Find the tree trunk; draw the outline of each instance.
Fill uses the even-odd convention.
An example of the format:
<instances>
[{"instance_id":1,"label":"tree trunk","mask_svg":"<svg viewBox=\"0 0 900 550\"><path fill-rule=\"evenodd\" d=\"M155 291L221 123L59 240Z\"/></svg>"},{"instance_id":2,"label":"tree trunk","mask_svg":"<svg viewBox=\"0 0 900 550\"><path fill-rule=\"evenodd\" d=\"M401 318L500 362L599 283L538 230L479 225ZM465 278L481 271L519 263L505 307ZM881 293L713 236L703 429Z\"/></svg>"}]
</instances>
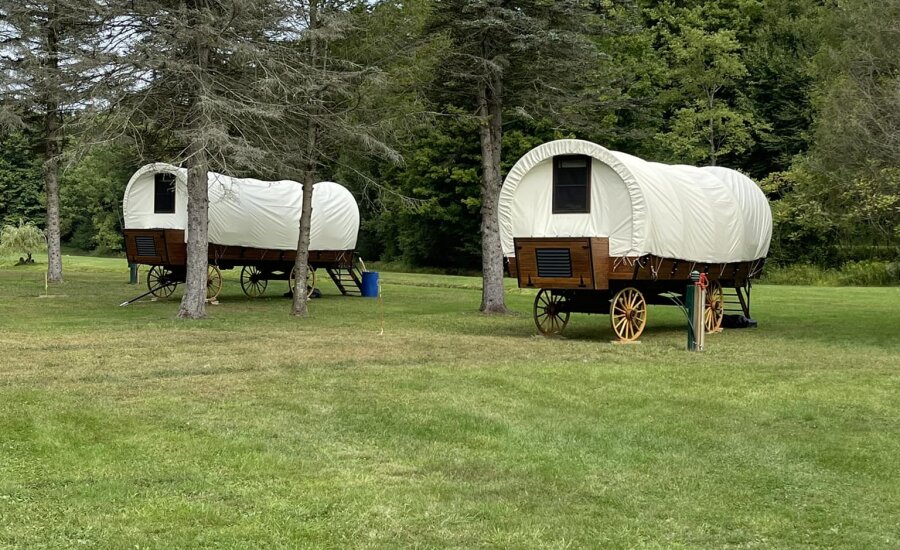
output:
<instances>
[{"instance_id":1,"label":"tree trunk","mask_svg":"<svg viewBox=\"0 0 900 550\"><path fill-rule=\"evenodd\" d=\"M480 136L482 155L482 179L481 183L482 217L481 229L482 245L483 290L480 311L489 314L506 313L503 280L503 257L499 231L498 206L500 189L502 185L500 169L502 130L501 91L499 82L494 82L492 86L486 85L481 88L479 96Z\"/></svg>"},{"instance_id":2,"label":"tree trunk","mask_svg":"<svg viewBox=\"0 0 900 550\"><path fill-rule=\"evenodd\" d=\"M295 287L291 289L293 293L292 315L300 317L308 317L308 305L307 284L309 267L308 263L312 209L312 199L315 181L315 167L309 163L303 174L303 200L299 225L299 235L294 268L295 276Z\"/></svg>"},{"instance_id":3,"label":"tree trunk","mask_svg":"<svg viewBox=\"0 0 900 550\"><path fill-rule=\"evenodd\" d=\"M45 122L46 148L43 172L46 194L46 233L48 252L48 283L63 283L61 253L59 191L59 157L61 153L61 124L58 100L56 96L58 85L59 71L58 20L55 2L49 6L46 33L46 41L47 51L46 66L48 77L52 83L46 91L45 110Z\"/></svg>"},{"instance_id":4,"label":"tree trunk","mask_svg":"<svg viewBox=\"0 0 900 550\"><path fill-rule=\"evenodd\" d=\"M43 172L46 190L46 233L48 253L48 283L63 283L63 277L61 255L60 221L58 166L58 153L52 150L48 141L47 157L43 166Z\"/></svg>"},{"instance_id":5,"label":"tree trunk","mask_svg":"<svg viewBox=\"0 0 900 550\"><path fill-rule=\"evenodd\" d=\"M179 318L201 319L206 317L206 300L208 273L208 165L204 146L196 139L189 149L187 188L188 192L188 228L186 284L178 315Z\"/></svg>"},{"instance_id":6,"label":"tree trunk","mask_svg":"<svg viewBox=\"0 0 900 550\"><path fill-rule=\"evenodd\" d=\"M318 123L315 117L317 113L314 103L310 109L307 129L306 160L303 176L302 208L299 224L299 234L294 267L295 279L295 286L291 289L293 296L291 315L299 317L308 317L308 303L307 284L309 267L308 263L312 209L312 197L316 180ZM308 28L313 31L318 29L318 0L310 0L308 5L309 13ZM313 66L317 65L318 55L317 40L314 33L309 40L310 62Z\"/></svg>"},{"instance_id":7,"label":"tree trunk","mask_svg":"<svg viewBox=\"0 0 900 550\"><path fill-rule=\"evenodd\" d=\"M201 319L206 317L206 300L208 277L208 162L205 144L205 135L207 131L207 122L201 100L204 89L204 78L209 59L209 48L200 42L198 37L196 45L198 72L191 111L192 136L188 151L188 173L187 180L188 202L187 206L188 220L188 233L185 289L178 314L178 318Z\"/></svg>"}]
</instances>

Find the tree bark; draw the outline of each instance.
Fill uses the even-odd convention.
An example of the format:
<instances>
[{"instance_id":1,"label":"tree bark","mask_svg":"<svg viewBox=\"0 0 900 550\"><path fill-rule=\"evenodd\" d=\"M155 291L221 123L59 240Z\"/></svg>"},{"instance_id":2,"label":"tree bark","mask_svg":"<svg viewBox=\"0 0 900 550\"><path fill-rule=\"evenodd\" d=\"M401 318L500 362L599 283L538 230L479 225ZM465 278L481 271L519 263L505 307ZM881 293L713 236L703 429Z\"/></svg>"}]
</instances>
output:
<instances>
[{"instance_id":1,"label":"tree bark","mask_svg":"<svg viewBox=\"0 0 900 550\"><path fill-rule=\"evenodd\" d=\"M59 84L59 68L58 17L56 4L52 2L48 8L47 26L45 30L47 53L46 64L47 76L50 80L44 103L45 113L45 129L46 141L45 160L42 167L46 193L46 233L48 252L48 283L63 283L63 276L61 254L59 191L59 157L61 153L61 124L58 100L56 96Z\"/></svg>"},{"instance_id":2,"label":"tree bark","mask_svg":"<svg viewBox=\"0 0 900 550\"><path fill-rule=\"evenodd\" d=\"M58 169L58 152L50 144L54 138L49 138L46 159L43 165L43 173L46 191L46 233L48 253L48 283L63 283L63 277L61 251L59 192Z\"/></svg>"},{"instance_id":3,"label":"tree bark","mask_svg":"<svg viewBox=\"0 0 900 550\"><path fill-rule=\"evenodd\" d=\"M303 200L299 225L299 235L294 268L295 278L295 287L291 289L293 293L292 315L300 317L308 317L308 303L307 286L309 265L308 264L312 207L312 199L316 175L315 166L309 163L304 171L303 178Z\"/></svg>"},{"instance_id":4,"label":"tree bark","mask_svg":"<svg viewBox=\"0 0 900 550\"><path fill-rule=\"evenodd\" d=\"M208 272L208 165L205 148L195 140L190 147L187 182L188 198L188 231L185 291L181 302L178 318L201 319L206 317L206 299Z\"/></svg>"},{"instance_id":5,"label":"tree bark","mask_svg":"<svg viewBox=\"0 0 900 550\"><path fill-rule=\"evenodd\" d=\"M481 183L482 217L481 229L482 245L483 290L480 311L487 314L500 314L508 312L505 304L503 280L503 257L499 231L499 221L498 217L499 195L502 184L500 168L502 131L502 108L500 83L496 80L490 84L482 87L479 94L480 138L482 153L482 179Z\"/></svg>"},{"instance_id":6,"label":"tree bark","mask_svg":"<svg viewBox=\"0 0 900 550\"><path fill-rule=\"evenodd\" d=\"M315 117L317 113L313 102L308 113L309 118L307 128L306 161L303 173L303 184L301 216L299 222L299 233L294 268L295 286L291 289L293 296L291 315L299 317L308 317L308 306L307 282L309 267L308 263L312 209L312 197L316 180L318 123ZM308 28L314 31L318 28L318 0L310 0ZM309 39L310 62L313 66L317 65L318 57L317 40L314 34Z\"/></svg>"},{"instance_id":7,"label":"tree bark","mask_svg":"<svg viewBox=\"0 0 900 550\"><path fill-rule=\"evenodd\" d=\"M191 112L192 135L188 150L188 173L187 180L188 202L187 206L188 220L188 233L185 288L178 315L179 318L202 319L206 317L206 298L208 279L208 163L205 139L207 125L201 99L204 91L204 78L209 59L209 48L197 41L195 45L197 55L198 71Z\"/></svg>"}]
</instances>

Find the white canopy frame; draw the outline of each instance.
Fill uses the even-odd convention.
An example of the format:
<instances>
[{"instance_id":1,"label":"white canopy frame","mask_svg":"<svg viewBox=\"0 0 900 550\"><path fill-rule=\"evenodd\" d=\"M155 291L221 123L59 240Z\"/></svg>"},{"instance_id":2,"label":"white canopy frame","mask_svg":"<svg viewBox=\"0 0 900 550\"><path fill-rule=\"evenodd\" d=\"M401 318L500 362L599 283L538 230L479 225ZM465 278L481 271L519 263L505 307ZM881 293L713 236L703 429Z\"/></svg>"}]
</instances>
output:
<instances>
[{"instance_id":1,"label":"white canopy frame","mask_svg":"<svg viewBox=\"0 0 900 550\"><path fill-rule=\"evenodd\" d=\"M513 239L537 237L609 237L610 256L640 256L648 254L687 261L719 263L757 260L767 255L772 233L772 215L765 195L753 181L736 171L719 167L702 168L649 162L627 154L609 150L589 141L567 139L545 143L526 153L509 172L501 190L499 202L499 223L504 256L514 256ZM592 158L589 213L571 213L553 214L552 209L552 158L561 155L582 155Z\"/></svg>"},{"instance_id":2,"label":"white canopy frame","mask_svg":"<svg viewBox=\"0 0 900 550\"><path fill-rule=\"evenodd\" d=\"M282 250L296 250L299 234L299 221L302 203L302 184L289 180L268 182L249 178L235 178L210 172L208 185L209 207L209 242L220 245ZM123 194L124 229L183 229L187 240L187 169L164 163L154 163L143 166L131 178ZM313 191L310 250L355 250L360 221L358 205L351 192L338 183L324 181L315 184ZM155 174L172 174L175 178L175 213L155 213L154 208Z\"/></svg>"}]
</instances>

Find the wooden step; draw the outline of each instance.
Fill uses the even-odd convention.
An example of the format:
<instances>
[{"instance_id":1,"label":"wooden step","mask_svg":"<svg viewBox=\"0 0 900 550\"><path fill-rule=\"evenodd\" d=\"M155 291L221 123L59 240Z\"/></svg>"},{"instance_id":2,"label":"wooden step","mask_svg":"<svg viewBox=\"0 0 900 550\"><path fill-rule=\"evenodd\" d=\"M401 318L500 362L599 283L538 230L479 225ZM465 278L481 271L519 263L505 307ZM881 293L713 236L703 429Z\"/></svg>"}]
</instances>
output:
<instances>
[{"instance_id":1,"label":"wooden step","mask_svg":"<svg viewBox=\"0 0 900 550\"><path fill-rule=\"evenodd\" d=\"M355 267L347 268L334 268L328 267L326 270L334 283L343 295L361 295L361 277Z\"/></svg>"},{"instance_id":2,"label":"wooden step","mask_svg":"<svg viewBox=\"0 0 900 550\"><path fill-rule=\"evenodd\" d=\"M747 316L748 311L745 309L749 309L749 296L744 294L744 289L728 288L723 288L723 305L724 313L729 314L737 314Z\"/></svg>"}]
</instances>

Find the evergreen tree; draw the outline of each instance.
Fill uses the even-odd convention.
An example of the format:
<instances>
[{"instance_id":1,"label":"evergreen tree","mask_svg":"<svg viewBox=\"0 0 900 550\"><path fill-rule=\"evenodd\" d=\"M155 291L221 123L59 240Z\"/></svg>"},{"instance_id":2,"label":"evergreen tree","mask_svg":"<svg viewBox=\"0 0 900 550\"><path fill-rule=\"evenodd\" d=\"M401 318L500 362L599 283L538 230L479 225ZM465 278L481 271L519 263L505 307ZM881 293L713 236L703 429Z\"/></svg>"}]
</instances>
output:
<instances>
[{"instance_id":1,"label":"evergreen tree","mask_svg":"<svg viewBox=\"0 0 900 550\"><path fill-rule=\"evenodd\" d=\"M14 223L23 219L43 226L45 211L42 200L43 185L40 159L35 153L36 145L31 135L25 132L16 131L0 137L0 223Z\"/></svg>"},{"instance_id":2,"label":"evergreen tree","mask_svg":"<svg viewBox=\"0 0 900 550\"><path fill-rule=\"evenodd\" d=\"M120 93L112 102L114 110L108 120L107 132L129 131L134 134L147 130L172 138L168 161L187 164L188 227L186 287L178 315L185 318L205 318L208 254L208 174L210 170L232 174L257 170L267 166L266 150L260 148L256 132L282 116L284 104L274 104L263 99L273 89L281 89L284 57L271 55L284 33L292 32L290 6L278 0L153 0L130 2L123 1L115 5L116 16L107 27L105 40L121 45L111 52L109 63L117 67L118 82L110 86L111 93Z\"/></svg>"},{"instance_id":3,"label":"evergreen tree","mask_svg":"<svg viewBox=\"0 0 900 550\"><path fill-rule=\"evenodd\" d=\"M296 289L305 289L307 284L312 202L315 184L323 174L333 172L343 150L351 149L358 156L376 156L396 161L399 155L390 145L391 125L378 121L378 113L384 110L367 96L376 96L383 81L379 58L371 53L384 47L387 37L372 40L374 33L383 32L382 19L374 18L369 4L363 0L302 0L290 4L292 18L287 22L294 25L286 40L270 51L271 74L277 74L281 86L267 90L266 101L281 106L281 116L264 122L265 131L257 134L258 141L268 153L273 166L281 176L294 177L303 183L303 204L295 265L295 285L291 313L300 317L308 315L307 293Z\"/></svg>"},{"instance_id":4,"label":"evergreen tree","mask_svg":"<svg viewBox=\"0 0 900 550\"><path fill-rule=\"evenodd\" d=\"M89 54L97 47L97 32L101 22L102 4L94 0L41 1L21 0L0 0L0 125L9 128L27 128L40 138L39 148L42 159L42 169L46 198L46 232L48 247L48 281L60 284L63 280L62 260L60 249L59 173L65 140L64 123L69 115L86 104L91 96L89 89L96 81L100 69Z\"/></svg>"},{"instance_id":5,"label":"evergreen tree","mask_svg":"<svg viewBox=\"0 0 900 550\"><path fill-rule=\"evenodd\" d=\"M814 58L822 45L824 8L818 0L765 0L762 12L753 27L754 31L744 46L742 56L749 74L744 87L746 97L751 103L754 114L766 127L757 137L746 155L742 156L740 167L752 176L761 179L770 173L787 170L796 155L807 152L811 144L814 109L812 103L812 95L814 84Z\"/></svg>"},{"instance_id":6,"label":"evergreen tree","mask_svg":"<svg viewBox=\"0 0 900 550\"><path fill-rule=\"evenodd\" d=\"M531 116L539 113L580 114L588 105L576 106L579 88L583 87L596 59L596 49L585 33L592 29L599 34L602 22L591 2L575 0L549 2L538 0L436 0L428 30L445 34L449 42L438 77L439 97L466 110L478 119L481 150L481 187L480 191L483 288L480 310L485 313L501 313L506 311L503 290L503 258L499 234L498 201L502 180L501 163L504 113Z\"/></svg>"}]
</instances>

